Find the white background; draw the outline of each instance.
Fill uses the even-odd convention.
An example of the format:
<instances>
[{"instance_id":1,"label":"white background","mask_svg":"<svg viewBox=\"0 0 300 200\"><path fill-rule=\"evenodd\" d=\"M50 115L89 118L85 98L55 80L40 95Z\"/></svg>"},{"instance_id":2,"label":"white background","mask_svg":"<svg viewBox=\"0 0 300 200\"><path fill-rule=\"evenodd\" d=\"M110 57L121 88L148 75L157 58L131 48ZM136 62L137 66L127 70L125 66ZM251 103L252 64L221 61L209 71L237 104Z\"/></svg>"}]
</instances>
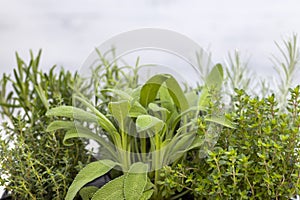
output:
<instances>
[{"instance_id":1,"label":"white background","mask_svg":"<svg viewBox=\"0 0 300 200\"><path fill-rule=\"evenodd\" d=\"M250 57L249 66L258 74L264 76L271 76L275 73L269 60L271 53L277 53L273 40L280 41L282 37L289 36L293 33L300 33L300 1L294 0L254 0L250 1L238 0L208 0L204 1L200 0L73 0L69 1L61 0L0 0L0 76L4 72L10 73L16 65L15 58L16 50L27 62L30 48L36 53L41 48L43 49L42 66L45 70L55 64L70 69L78 69L92 50L104 41L112 36L125 31L140 28L149 27L169 29L184 34L212 52L214 62L222 62L226 57L228 52L237 49L246 57Z\"/></svg>"},{"instance_id":2,"label":"white background","mask_svg":"<svg viewBox=\"0 0 300 200\"><path fill-rule=\"evenodd\" d=\"M289 36L293 33L300 33L300 2L295 0L254 0L250 1L234 0L223 1L219 0L127 0L73 0L69 1L47 0L0 0L0 73L11 72L15 64L15 50L28 61L29 50L36 52L41 48L43 49L42 66L48 68L55 64L71 69L78 69L93 49L112 36L125 31L145 27L165 28L184 34L194 40L203 47L212 51L214 62L222 62L229 52L238 49L246 58L250 57L249 66L259 73L271 73L273 64L269 61L270 54L277 52L273 40L280 41L282 37Z\"/></svg>"}]
</instances>

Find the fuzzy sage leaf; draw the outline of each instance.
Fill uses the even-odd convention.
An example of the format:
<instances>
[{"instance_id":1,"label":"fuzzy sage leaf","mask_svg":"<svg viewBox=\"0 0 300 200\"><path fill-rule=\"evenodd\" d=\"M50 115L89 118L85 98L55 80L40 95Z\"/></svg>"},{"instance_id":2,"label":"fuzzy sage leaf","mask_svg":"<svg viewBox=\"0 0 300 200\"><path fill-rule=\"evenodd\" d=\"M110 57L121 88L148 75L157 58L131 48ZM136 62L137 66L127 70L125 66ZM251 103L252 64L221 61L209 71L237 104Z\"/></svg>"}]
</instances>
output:
<instances>
[{"instance_id":1,"label":"fuzzy sage leaf","mask_svg":"<svg viewBox=\"0 0 300 200\"><path fill-rule=\"evenodd\" d=\"M140 162L138 163L134 163L130 168L128 172L125 176L124 181L124 195L126 200L135 200L140 199L142 195L147 184L147 172L148 168L147 164L145 164Z\"/></svg>"},{"instance_id":2,"label":"fuzzy sage leaf","mask_svg":"<svg viewBox=\"0 0 300 200\"><path fill-rule=\"evenodd\" d=\"M180 86L174 77L168 74L158 74L149 79L143 86L140 93L140 103L145 107L147 107L149 103L153 102L156 98L159 91L161 87L166 87L168 90L169 94L172 98L176 106L182 110L186 110L188 107L188 103L182 90Z\"/></svg>"},{"instance_id":3,"label":"fuzzy sage leaf","mask_svg":"<svg viewBox=\"0 0 300 200\"><path fill-rule=\"evenodd\" d=\"M116 163L110 160L98 160L100 161L93 162L89 164L85 167L78 173L70 187L69 186L68 192L65 198L65 200L73 200L77 193L84 185L105 174L111 170L116 164Z\"/></svg>"},{"instance_id":4,"label":"fuzzy sage leaf","mask_svg":"<svg viewBox=\"0 0 300 200\"><path fill-rule=\"evenodd\" d=\"M97 116L91 113L75 107L71 106L60 106L51 109L47 111L46 115L49 116L54 116L71 118L89 122L98 122L98 120Z\"/></svg>"},{"instance_id":5,"label":"fuzzy sage leaf","mask_svg":"<svg viewBox=\"0 0 300 200\"><path fill-rule=\"evenodd\" d=\"M123 191L124 183L124 179L125 175L123 175L119 177L112 180L106 184L96 192L93 196L92 200L125 200Z\"/></svg>"},{"instance_id":6,"label":"fuzzy sage leaf","mask_svg":"<svg viewBox=\"0 0 300 200\"><path fill-rule=\"evenodd\" d=\"M150 115L140 115L141 116L138 116L136 121L137 131L139 132L141 132L149 130L155 131L153 132L156 133L162 129L164 125L164 122L161 120L157 118Z\"/></svg>"}]
</instances>

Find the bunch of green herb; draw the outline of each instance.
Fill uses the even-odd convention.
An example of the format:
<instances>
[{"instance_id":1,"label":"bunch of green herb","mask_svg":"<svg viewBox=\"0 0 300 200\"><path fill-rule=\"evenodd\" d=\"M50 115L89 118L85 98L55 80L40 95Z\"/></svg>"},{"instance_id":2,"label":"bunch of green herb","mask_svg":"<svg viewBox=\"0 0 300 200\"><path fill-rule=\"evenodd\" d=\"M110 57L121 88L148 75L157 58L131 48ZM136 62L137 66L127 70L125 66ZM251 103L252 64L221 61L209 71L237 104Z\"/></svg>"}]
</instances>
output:
<instances>
[{"instance_id":1,"label":"bunch of green herb","mask_svg":"<svg viewBox=\"0 0 300 200\"><path fill-rule=\"evenodd\" d=\"M285 113L280 113L278 104L275 99L275 95L271 95L266 98L260 99L257 97L252 98L242 90L236 90L236 94L232 102L233 108L232 113L227 115L232 121L236 123L236 129L223 129L216 147L211 151L206 158L200 160L194 152L190 153L187 160L179 164L175 167L166 166L161 174L163 181L160 183L169 189L164 192L171 194L185 191L193 195L195 199L288 199L299 193L300 185L300 177L299 152L300 140L299 135L300 119L299 115L300 107L300 85L290 91L288 102Z\"/></svg>"},{"instance_id":2,"label":"bunch of green herb","mask_svg":"<svg viewBox=\"0 0 300 200\"><path fill-rule=\"evenodd\" d=\"M69 139L78 137L92 139L98 142L102 147L101 160L91 163L81 170L69 189L66 199L73 199L81 188L87 183L108 172L114 167L118 166L124 174L108 183L102 189L86 188L80 193L88 198L96 199L103 195L108 195L108 199L113 199L117 196L124 198L147 199L151 197L155 199L164 198L158 186L160 167L178 162L186 152L203 145L203 139L197 133L197 121L200 111L205 111L209 101L211 89L220 90L223 80L223 70L221 65L216 65L210 73L202 90L200 99L196 92L185 93L181 88L178 82L169 74L159 74L152 77L144 84L136 88L132 88L126 84L121 90L110 87L98 90L98 94L102 94L102 110L80 93L73 94L73 99L77 102L76 107L70 106L62 106L52 109L47 112L48 117L60 117L69 118L70 121L55 120L48 127L48 131L67 130L64 141L67 145ZM203 119L208 122L231 126L228 121L209 115ZM146 177L142 174L149 175L139 184L143 187L136 187L137 182L126 183L127 177ZM106 80L109 64L100 75L100 80ZM136 168L136 164L145 169L138 173L131 170ZM126 198L126 189L131 191ZM124 79L117 79L118 84ZM89 192L95 193L90 196Z\"/></svg>"},{"instance_id":3,"label":"bunch of green herb","mask_svg":"<svg viewBox=\"0 0 300 200\"><path fill-rule=\"evenodd\" d=\"M67 147L63 145L64 131L52 132L45 132L50 120L45 114L51 107L62 105L71 105L73 100L69 97L73 94L71 87L74 83L75 75L62 69L57 72L56 68L52 67L48 72L43 72L38 68L41 54L41 50L35 58L31 52L31 59L28 65L17 55L17 68L13 70L13 75L8 75L4 74L1 80L0 103L0 110L3 121L2 126L2 134L0 138L0 170L1 174L0 181L0 185L5 185L6 190L10 192L13 199L63 199L67 193L67 189L82 166L89 162L89 157L83 142L79 141L71 147Z\"/></svg>"}]
</instances>

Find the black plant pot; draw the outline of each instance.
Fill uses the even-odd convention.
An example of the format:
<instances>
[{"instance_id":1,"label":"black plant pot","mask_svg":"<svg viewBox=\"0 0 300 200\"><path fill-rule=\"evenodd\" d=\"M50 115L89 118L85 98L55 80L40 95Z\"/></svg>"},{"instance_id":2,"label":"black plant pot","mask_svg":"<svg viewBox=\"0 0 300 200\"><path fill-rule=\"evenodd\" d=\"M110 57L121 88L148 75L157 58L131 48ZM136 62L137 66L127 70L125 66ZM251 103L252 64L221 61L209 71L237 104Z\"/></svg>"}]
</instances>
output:
<instances>
[{"instance_id":1,"label":"black plant pot","mask_svg":"<svg viewBox=\"0 0 300 200\"><path fill-rule=\"evenodd\" d=\"M110 181L111 181L110 172L109 172L105 174L104 175L97 178L90 182L85 185L84 186L84 187L89 186L94 186L100 188ZM91 159L92 162L94 162L98 160L93 156Z\"/></svg>"},{"instance_id":2,"label":"black plant pot","mask_svg":"<svg viewBox=\"0 0 300 200\"><path fill-rule=\"evenodd\" d=\"M97 178L94 180L86 184L84 187L89 186L94 186L100 188L111 180L110 176L107 174L106 174L102 176Z\"/></svg>"},{"instance_id":3,"label":"black plant pot","mask_svg":"<svg viewBox=\"0 0 300 200\"><path fill-rule=\"evenodd\" d=\"M10 194L9 194L7 190L6 189L0 198L0 200L12 200L12 198Z\"/></svg>"}]
</instances>

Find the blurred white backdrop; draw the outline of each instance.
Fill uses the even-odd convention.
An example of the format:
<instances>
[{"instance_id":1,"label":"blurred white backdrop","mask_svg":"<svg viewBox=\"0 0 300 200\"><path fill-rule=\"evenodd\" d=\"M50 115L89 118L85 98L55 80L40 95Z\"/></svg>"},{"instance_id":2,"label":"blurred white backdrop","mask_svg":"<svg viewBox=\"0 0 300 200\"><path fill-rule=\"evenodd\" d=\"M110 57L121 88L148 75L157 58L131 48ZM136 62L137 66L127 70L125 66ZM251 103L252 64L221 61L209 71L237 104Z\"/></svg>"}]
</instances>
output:
<instances>
[{"instance_id":1,"label":"blurred white backdrop","mask_svg":"<svg viewBox=\"0 0 300 200\"><path fill-rule=\"evenodd\" d=\"M15 51L19 52L22 58L28 59L30 49L36 52L41 48L43 49L42 64L43 68L49 68L55 64L70 69L75 69L79 68L91 51L105 40L116 34L133 29L148 27L169 29L183 34L191 38L204 48L212 52L214 62L222 62L226 57L228 52L237 49L246 57L250 57L249 65L258 73L270 73L273 64L269 61L270 54L278 52L274 44L274 40L279 41L284 37L300 32L299 12L300 2L296 0L266 0L262 1L258 0L247 1L233 0L222 1L218 0L203 1L199 0L124 0L45 0L41 1L37 0L0 0L0 73L11 72L15 65Z\"/></svg>"},{"instance_id":2,"label":"blurred white backdrop","mask_svg":"<svg viewBox=\"0 0 300 200\"><path fill-rule=\"evenodd\" d=\"M254 0L250 1L232 0L223 1L219 0L126 0L17 0L0 0L0 75L5 72L11 72L16 65L15 56L16 50L25 60L29 61L29 50L32 49L36 54L39 49L43 49L42 66L46 70L55 64L70 69L78 69L93 49L114 35L130 30L148 27L169 29L183 34L191 38L204 48L211 50L214 62L222 62L229 52L238 49L246 58L250 57L249 66L259 74L272 76L272 64L269 60L271 53L277 53L273 40L279 41L284 37L289 36L293 33L300 33L300 1L294 0Z\"/></svg>"}]
</instances>

